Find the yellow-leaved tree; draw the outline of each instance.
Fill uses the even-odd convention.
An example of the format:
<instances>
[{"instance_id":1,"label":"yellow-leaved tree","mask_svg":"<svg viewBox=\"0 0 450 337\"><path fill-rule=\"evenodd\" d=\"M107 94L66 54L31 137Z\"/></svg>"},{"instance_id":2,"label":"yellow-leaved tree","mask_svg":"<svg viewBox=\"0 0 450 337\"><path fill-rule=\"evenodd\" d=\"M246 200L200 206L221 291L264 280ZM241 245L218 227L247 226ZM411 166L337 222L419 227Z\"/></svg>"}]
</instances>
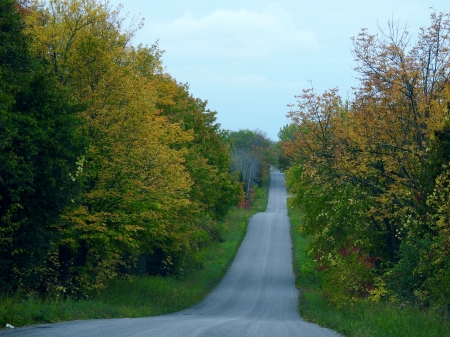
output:
<instances>
[{"instance_id":1,"label":"yellow-leaved tree","mask_svg":"<svg viewBox=\"0 0 450 337\"><path fill-rule=\"evenodd\" d=\"M444 224L446 218L449 151L448 153L450 56L450 22L448 14L431 13L431 27L420 29L416 43L404 28L392 22L377 35L370 35L364 28L354 40L353 51L357 65L355 69L360 78L360 86L355 89L353 100L344 104L335 89L316 96L313 90L306 90L299 96L289 115L295 127L293 137L283 145L285 152L292 160L293 164L287 175L292 190L298 194L293 202L302 206L308 214L304 226L306 232L315 236L314 251L320 267L327 275L330 298L340 303L375 294L388 294L387 289L376 289L387 286L394 296L418 299L426 303L433 301L445 304L450 302L448 296L442 301L442 288L437 286L449 277L447 230ZM375 282L377 276L383 275L384 282Z\"/></svg>"},{"instance_id":2,"label":"yellow-leaved tree","mask_svg":"<svg viewBox=\"0 0 450 337\"><path fill-rule=\"evenodd\" d=\"M85 293L91 289L101 289L107 280L117 274L118 269L136 261L141 254L151 254L156 247L166 252L166 264L170 266L172 257L190 249L190 233L194 230L191 225L198 213L198 206L189 199L192 181L184 165L184 149L173 145L192 140L192 133L181 129L179 125L160 115L155 105L158 100L158 82L147 75L162 72L159 49L155 46L149 48L144 46L133 47L130 43L135 28L139 28L140 22L133 28L125 31L119 9L113 9L106 3L94 0L51 0L47 1L36 1L27 17L28 31L33 37L33 50L50 63L61 84L68 88L73 100L84 108L80 114L86 122L81 132L88 137L90 143L84 156L80 157L78 162L79 168L73 179L80 179L83 183L81 197L66 209L58 226L62 234L62 240L54 243L53 255L48 258L54 260L55 278L47 283L50 288L61 284L73 292Z\"/></svg>"}]
</instances>

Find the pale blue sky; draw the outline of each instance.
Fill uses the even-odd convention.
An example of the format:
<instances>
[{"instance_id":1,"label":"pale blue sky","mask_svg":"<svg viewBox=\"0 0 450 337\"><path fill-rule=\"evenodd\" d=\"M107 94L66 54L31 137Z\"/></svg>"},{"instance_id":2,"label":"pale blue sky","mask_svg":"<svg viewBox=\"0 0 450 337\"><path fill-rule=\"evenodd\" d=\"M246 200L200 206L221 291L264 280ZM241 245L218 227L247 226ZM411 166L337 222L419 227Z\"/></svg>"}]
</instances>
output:
<instances>
[{"instance_id":1,"label":"pale blue sky","mask_svg":"<svg viewBox=\"0 0 450 337\"><path fill-rule=\"evenodd\" d=\"M167 70L177 81L189 84L193 95L209 102L207 107L218 112L218 121L224 129L236 130L257 128L267 133L271 139L276 140L278 129L289 122L285 116L288 111L287 104L296 102L294 96L301 93L302 89L310 87L309 79L319 93L329 88L339 87L341 95L345 97L357 83L352 69L355 65L351 52L351 37L356 36L363 27L368 28L370 33L377 33L377 24L384 28L390 17L408 24L410 32L416 34L419 27L429 25L430 6L437 11L450 11L450 2L442 0L375 0L371 1L337 0L281 0L277 1L255 0L225 1L203 0L196 1L190 0L109 0L112 5L124 4L123 13L140 14L145 20L144 28L136 35L135 43L152 44L158 39L160 48L164 50L163 62Z\"/></svg>"}]
</instances>

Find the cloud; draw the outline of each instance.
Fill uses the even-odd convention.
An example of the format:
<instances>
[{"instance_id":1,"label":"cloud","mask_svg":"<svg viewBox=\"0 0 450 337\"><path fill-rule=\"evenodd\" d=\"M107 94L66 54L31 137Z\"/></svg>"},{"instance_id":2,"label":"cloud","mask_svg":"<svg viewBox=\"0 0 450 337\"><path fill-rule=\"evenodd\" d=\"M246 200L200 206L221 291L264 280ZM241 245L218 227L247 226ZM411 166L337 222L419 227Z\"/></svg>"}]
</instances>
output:
<instances>
[{"instance_id":1,"label":"cloud","mask_svg":"<svg viewBox=\"0 0 450 337\"><path fill-rule=\"evenodd\" d=\"M188 67L176 69L185 78L192 79L188 82L194 86L205 86L218 88L219 87L223 89L225 88L235 90L242 92L250 90L253 91L261 91L284 92L290 93L293 95L299 92L305 87L310 85L308 81L302 80L279 79L264 75L260 73L258 74L247 72L244 74L226 68L214 68L202 66L188 66Z\"/></svg>"},{"instance_id":2,"label":"cloud","mask_svg":"<svg viewBox=\"0 0 450 337\"><path fill-rule=\"evenodd\" d=\"M273 4L260 11L252 11L244 9L236 11L218 9L207 16L197 17L189 12L180 18L167 23L150 25L151 35L157 35L161 43L161 47L171 54L198 57L248 58L266 58L275 52L281 52L294 49L313 49L317 48L318 43L313 31L297 29L290 14L277 4Z\"/></svg>"},{"instance_id":3,"label":"cloud","mask_svg":"<svg viewBox=\"0 0 450 337\"><path fill-rule=\"evenodd\" d=\"M224 75L220 75L215 77L215 81L224 85L232 87L251 88L251 89L276 91L283 92L295 92L300 90L308 83L305 81L301 82L297 82L286 80L281 80L281 81L269 79L265 76L261 75L234 75L228 76Z\"/></svg>"}]
</instances>

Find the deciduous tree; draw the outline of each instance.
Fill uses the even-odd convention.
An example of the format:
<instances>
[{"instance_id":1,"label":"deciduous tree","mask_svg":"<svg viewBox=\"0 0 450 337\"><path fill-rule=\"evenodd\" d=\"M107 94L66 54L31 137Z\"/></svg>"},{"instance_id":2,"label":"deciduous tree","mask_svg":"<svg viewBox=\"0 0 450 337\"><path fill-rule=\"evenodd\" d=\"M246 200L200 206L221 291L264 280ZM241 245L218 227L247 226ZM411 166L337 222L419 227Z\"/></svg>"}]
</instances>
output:
<instances>
[{"instance_id":1,"label":"deciduous tree","mask_svg":"<svg viewBox=\"0 0 450 337\"><path fill-rule=\"evenodd\" d=\"M71 103L67 91L59 85L45 60L39 59L30 52L30 37L24 34L24 22L16 1L7 0L0 2L0 224L0 281L2 290L16 290L20 287L26 289L43 287L48 273L46 262L53 250L52 244L60 239L61 235L55 228L64 209L78 196L79 184L71 178L77 171L76 160L83 152L84 144L82 135L78 131L82 124L76 115L77 107Z\"/></svg>"},{"instance_id":2,"label":"deciduous tree","mask_svg":"<svg viewBox=\"0 0 450 337\"><path fill-rule=\"evenodd\" d=\"M412 289L409 294L423 301L432 300L427 294L434 292L434 300L437 299L438 280L446 279L447 262L441 264L445 242L436 222L441 218L438 209L446 207L444 200L435 197L438 190L445 196L448 153L444 148L448 141L450 54L450 23L448 14L431 13L431 27L421 29L415 44L407 30L393 22L377 35L370 35L365 29L353 40L354 46L353 52L357 63L356 71L360 78L360 83L351 102L343 104L336 90L330 90L321 95L316 95L312 89L306 90L299 96L289 115L296 127L293 138L284 142L285 153L294 161L287 181L299 194L296 200L304 204L310 214L306 230L316 236L315 243L322 264L330 268L342 250L356 249L360 261L379 261L366 266L381 268L377 272L384 275L394 288ZM426 269L421 261L432 261L440 265L441 273L432 268ZM421 273L422 277L414 280L405 276L409 273ZM425 251L426 242L440 242L430 248L432 253ZM369 294L374 284L373 279L364 293ZM418 260L413 257L422 255L431 257ZM324 243L327 237L332 244L326 247ZM332 273L338 273L337 267Z\"/></svg>"}]
</instances>

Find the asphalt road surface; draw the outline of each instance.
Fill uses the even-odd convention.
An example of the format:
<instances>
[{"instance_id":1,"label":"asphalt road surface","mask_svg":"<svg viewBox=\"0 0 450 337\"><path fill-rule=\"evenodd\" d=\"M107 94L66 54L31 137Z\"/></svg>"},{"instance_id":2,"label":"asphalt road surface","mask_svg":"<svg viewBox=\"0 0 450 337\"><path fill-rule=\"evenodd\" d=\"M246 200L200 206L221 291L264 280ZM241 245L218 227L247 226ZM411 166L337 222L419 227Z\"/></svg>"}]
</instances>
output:
<instances>
[{"instance_id":1,"label":"asphalt road surface","mask_svg":"<svg viewBox=\"0 0 450 337\"><path fill-rule=\"evenodd\" d=\"M341 336L334 332L304 321L298 313L297 304L298 294L294 284L289 223L286 207L286 192L283 174L273 169L271 173L271 184L268 204L266 212L254 215L249 222L247 234L230 269L221 282L201 303L187 310L168 315L144 318L76 321L0 330L0 336L65 336L76 337L96 336L100 337L113 336L128 336L213 337L225 336L236 337L270 337L324 337Z\"/></svg>"}]
</instances>

